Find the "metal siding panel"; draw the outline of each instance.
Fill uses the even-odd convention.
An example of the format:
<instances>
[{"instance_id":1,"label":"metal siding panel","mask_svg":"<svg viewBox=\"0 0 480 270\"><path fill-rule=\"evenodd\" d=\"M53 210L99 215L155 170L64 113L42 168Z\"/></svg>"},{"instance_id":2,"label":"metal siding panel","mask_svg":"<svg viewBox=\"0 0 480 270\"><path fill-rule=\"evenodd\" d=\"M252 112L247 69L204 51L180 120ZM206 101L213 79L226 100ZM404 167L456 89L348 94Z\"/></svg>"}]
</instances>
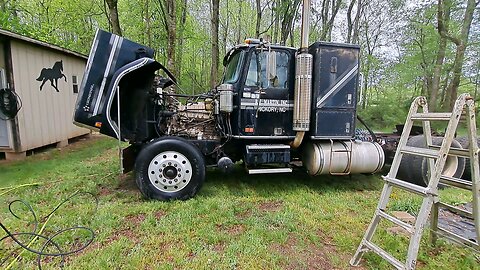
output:
<instances>
[{"instance_id":1,"label":"metal siding panel","mask_svg":"<svg viewBox=\"0 0 480 270\"><path fill-rule=\"evenodd\" d=\"M23 71L19 62L20 56L16 44L12 40L11 45L11 51L13 75L15 84L15 90L22 100L22 109L18 112L17 117L18 128L19 132L18 137L19 135L21 143L20 147L17 151L26 151L26 135L25 120L30 118L31 110L26 108L32 108L30 103L31 99L28 95L28 91L26 91L24 86L25 82L21 80Z\"/></svg>"},{"instance_id":2,"label":"metal siding panel","mask_svg":"<svg viewBox=\"0 0 480 270\"><path fill-rule=\"evenodd\" d=\"M21 96L23 103L23 107L19 115L19 126L22 145L21 150L23 151L89 133L89 129L79 128L73 125L72 120L72 116L75 104L75 98L72 93L72 84L71 80L72 72L76 73L78 79L83 73L85 67L86 61L81 59L36 46L27 43L12 41L12 55L13 69L17 92ZM39 76L43 68L52 68L53 64L62 59L64 68L63 73L68 78L66 83L63 77L58 80L59 93L51 86L50 81L46 82L41 92L39 89L41 82L36 80Z\"/></svg>"},{"instance_id":3,"label":"metal siding panel","mask_svg":"<svg viewBox=\"0 0 480 270\"><path fill-rule=\"evenodd\" d=\"M82 135L89 132L89 130L83 128L79 128L78 126L71 124L73 121L73 116L77 98L78 94L73 94L73 84L70 84L70 97L68 101L69 106L67 114L70 125L69 126L69 133L71 137ZM72 67L72 73L70 77L70 81L72 79L71 76L74 75L77 77L77 81L78 89L80 88L80 84L85 70L86 60L80 59L74 59Z\"/></svg>"}]
</instances>

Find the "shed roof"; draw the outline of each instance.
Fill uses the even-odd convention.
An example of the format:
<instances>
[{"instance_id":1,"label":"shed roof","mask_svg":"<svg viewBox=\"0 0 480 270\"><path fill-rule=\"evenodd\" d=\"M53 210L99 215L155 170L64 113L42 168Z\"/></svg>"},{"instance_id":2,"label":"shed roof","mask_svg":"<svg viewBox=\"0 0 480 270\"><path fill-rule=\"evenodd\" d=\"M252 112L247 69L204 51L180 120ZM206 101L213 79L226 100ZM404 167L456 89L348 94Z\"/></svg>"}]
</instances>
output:
<instances>
[{"instance_id":1,"label":"shed roof","mask_svg":"<svg viewBox=\"0 0 480 270\"><path fill-rule=\"evenodd\" d=\"M2 29L0 29L0 35L23 41L34 44L52 49L58 51L75 56L80 58L87 59L89 58L86 55L66 49L56 45L51 44L28 37L15 33Z\"/></svg>"}]
</instances>

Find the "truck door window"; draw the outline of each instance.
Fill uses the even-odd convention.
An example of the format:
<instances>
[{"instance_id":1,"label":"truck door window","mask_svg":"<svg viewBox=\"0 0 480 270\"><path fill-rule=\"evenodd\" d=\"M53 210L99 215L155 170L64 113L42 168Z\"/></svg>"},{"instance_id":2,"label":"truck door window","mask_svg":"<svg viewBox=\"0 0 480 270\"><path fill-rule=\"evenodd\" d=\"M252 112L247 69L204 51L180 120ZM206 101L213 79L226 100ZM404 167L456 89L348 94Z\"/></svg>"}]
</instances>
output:
<instances>
[{"instance_id":1,"label":"truck door window","mask_svg":"<svg viewBox=\"0 0 480 270\"><path fill-rule=\"evenodd\" d=\"M232 83L236 82L239 76L244 52L242 51L233 55L227 65L225 70L225 74L223 83Z\"/></svg>"},{"instance_id":2,"label":"truck door window","mask_svg":"<svg viewBox=\"0 0 480 270\"><path fill-rule=\"evenodd\" d=\"M270 53L270 57L275 57L275 59L269 63L274 63L275 67L277 67L269 71L268 80L267 79L267 72L268 60L269 51L256 51L252 56L249 65L249 69L247 74L247 78L245 84L247 86L257 86L263 88L288 88L288 79L289 57L288 53L284 52L280 52L276 51L272 53Z\"/></svg>"}]
</instances>

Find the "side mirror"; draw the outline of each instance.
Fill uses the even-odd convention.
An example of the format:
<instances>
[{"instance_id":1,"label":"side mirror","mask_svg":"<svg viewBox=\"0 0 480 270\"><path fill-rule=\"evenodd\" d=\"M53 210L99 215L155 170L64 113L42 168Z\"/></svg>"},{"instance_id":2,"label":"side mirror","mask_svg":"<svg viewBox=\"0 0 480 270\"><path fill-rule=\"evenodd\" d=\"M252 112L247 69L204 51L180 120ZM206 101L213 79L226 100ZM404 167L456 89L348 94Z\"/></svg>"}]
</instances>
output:
<instances>
[{"instance_id":1,"label":"side mirror","mask_svg":"<svg viewBox=\"0 0 480 270\"><path fill-rule=\"evenodd\" d=\"M268 51L267 54L267 78L270 86L277 87L278 85L277 67L276 60L276 52L274 51Z\"/></svg>"}]
</instances>

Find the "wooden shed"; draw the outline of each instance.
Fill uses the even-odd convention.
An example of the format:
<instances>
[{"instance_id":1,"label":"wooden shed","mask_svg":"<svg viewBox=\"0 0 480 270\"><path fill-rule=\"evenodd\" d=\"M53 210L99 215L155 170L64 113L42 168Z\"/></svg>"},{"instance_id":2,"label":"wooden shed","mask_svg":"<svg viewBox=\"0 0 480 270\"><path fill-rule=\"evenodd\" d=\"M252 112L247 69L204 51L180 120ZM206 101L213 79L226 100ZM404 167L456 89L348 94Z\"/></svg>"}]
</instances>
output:
<instances>
[{"instance_id":1,"label":"wooden shed","mask_svg":"<svg viewBox=\"0 0 480 270\"><path fill-rule=\"evenodd\" d=\"M87 56L56 46L0 29L0 89L8 88L12 90L19 96L22 106L15 118L9 119L0 113L0 152L5 152L6 159L17 159L25 157L26 151L48 145L57 143L61 146L68 143L68 139L90 133L89 130L75 126L72 122L77 93L86 66Z\"/></svg>"}]
</instances>

